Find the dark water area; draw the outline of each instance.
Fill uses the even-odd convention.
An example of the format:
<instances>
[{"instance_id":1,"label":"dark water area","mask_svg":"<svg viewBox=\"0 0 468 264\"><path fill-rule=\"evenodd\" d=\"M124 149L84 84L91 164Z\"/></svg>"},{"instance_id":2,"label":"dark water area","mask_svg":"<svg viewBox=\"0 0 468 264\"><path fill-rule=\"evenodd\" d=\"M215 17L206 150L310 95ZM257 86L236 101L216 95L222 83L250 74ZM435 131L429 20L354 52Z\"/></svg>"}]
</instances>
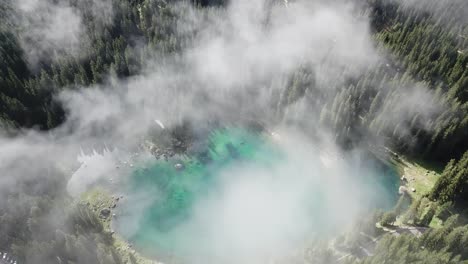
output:
<instances>
[{"instance_id":1,"label":"dark water area","mask_svg":"<svg viewBox=\"0 0 468 264\"><path fill-rule=\"evenodd\" d=\"M276 166L285 159L285 154L272 141L271 136L264 133L250 131L238 128L218 129L210 133L205 143L198 147L196 152L166 161L162 160L157 160L144 164L138 164L125 188L128 201L119 207L119 216L113 221L114 228L126 239L133 243L138 251L149 257L168 260L176 256L182 258L201 253L196 251L204 250L209 251L213 248L202 248L199 244L210 243L203 238L203 230L197 230L197 236L187 233L185 228L179 228L188 224L193 217L195 205L219 190L220 182L227 180L219 176L225 171L233 170L238 167L253 166L267 170ZM357 165L352 168L366 167L360 172L353 172L360 176L355 179L356 185L368 190L361 202L369 208L391 209L398 199L398 190L399 182L395 170L376 159L371 157L356 162L362 162L363 166ZM327 210L321 201L324 197L319 185L317 191L311 192L308 201L310 211L324 218L315 217L314 221L318 226L327 221ZM333 229L331 225L327 228Z\"/></svg>"},{"instance_id":2,"label":"dark water area","mask_svg":"<svg viewBox=\"0 0 468 264\"><path fill-rule=\"evenodd\" d=\"M361 165L366 167L367 174L362 172L361 176L356 179L363 188L373 190L370 197L378 197L381 199L368 200L369 206L371 208L386 210L392 209L397 202L399 198L398 190L400 185L399 175L396 169L386 164L370 154L368 154L366 159L362 161L364 163ZM369 172L379 172L377 173L368 173Z\"/></svg>"}]
</instances>

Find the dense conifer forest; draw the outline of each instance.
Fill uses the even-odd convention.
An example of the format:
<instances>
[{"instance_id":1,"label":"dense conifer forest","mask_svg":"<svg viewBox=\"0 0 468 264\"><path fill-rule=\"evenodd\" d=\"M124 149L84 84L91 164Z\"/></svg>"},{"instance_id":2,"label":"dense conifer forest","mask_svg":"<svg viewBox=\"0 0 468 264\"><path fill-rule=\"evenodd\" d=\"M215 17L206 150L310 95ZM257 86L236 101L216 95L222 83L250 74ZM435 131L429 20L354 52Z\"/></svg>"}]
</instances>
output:
<instances>
[{"instance_id":1,"label":"dense conifer forest","mask_svg":"<svg viewBox=\"0 0 468 264\"><path fill-rule=\"evenodd\" d=\"M383 145L406 157L445 167L429 194L412 201L407 210L395 209L384 214L378 212L356 230L374 230L374 223L381 221L383 225L395 222L397 216L409 226L430 227L420 238L406 233L400 236L385 235L378 242L372 256L343 260L335 258L328 249L317 250L309 256L309 263L468 263L468 20L468 1L432 1L423 9L399 1L381 0L359 1L359 9L354 11L356 15L370 18L370 29L377 50L386 60L352 77L344 73L352 71L354 66L348 64L335 74L335 89L324 90L324 86L334 86L321 80L308 65L286 78L286 88L277 92L271 108L276 122L292 122L289 106L299 102L312 105L309 116L314 117L333 134L333 138L344 149L349 150L364 144L372 146ZM93 89L93 85L112 84L112 78L124 80L143 72L154 59L163 66L167 53L177 57L181 50L190 47L199 32L195 29L181 30L174 26L181 20L190 20L189 5L208 13L215 13L228 4L223 1L119 0L110 1L114 15L106 23L91 15L93 6L89 0L63 0L70 6L79 10L85 25L84 31L89 40L75 54L46 51L31 63L21 43L27 41L19 37L24 30L23 15L15 9L13 0L0 0L0 126L5 137L15 137L30 129L47 132L61 126L68 119L68 110L57 97L60 92ZM11 190L0 185L0 252L8 252L21 263L140 263L140 259L132 254L123 253L115 248L112 234L106 231L97 214L84 204L75 202L66 192L67 178L44 163L41 170L32 169L26 177L15 175L15 170L2 172L16 178L16 189ZM407 89L411 87L429 87L432 97L406 101L416 110L408 111L400 106L408 96ZM61 216L52 230L44 229L43 223L51 213ZM17 161L22 164L34 163L34 153ZM429 226L435 216L444 223L437 229ZM323 62L324 66L336 59L332 49ZM439 106L440 111L425 112L427 104ZM356 245L351 233L343 244Z\"/></svg>"}]
</instances>

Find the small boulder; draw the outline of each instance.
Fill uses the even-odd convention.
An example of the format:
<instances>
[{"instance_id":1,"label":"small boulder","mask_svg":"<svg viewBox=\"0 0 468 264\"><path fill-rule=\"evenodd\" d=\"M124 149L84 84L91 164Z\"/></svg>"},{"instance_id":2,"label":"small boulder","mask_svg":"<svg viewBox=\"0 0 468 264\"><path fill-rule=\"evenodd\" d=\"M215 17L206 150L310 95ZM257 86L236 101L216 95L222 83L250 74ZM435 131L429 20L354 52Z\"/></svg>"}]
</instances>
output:
<instances>
[{"instance_id":1,"label":"small boulder","mask_svg":"<svg viewBox=\"0 0 468 264\"><path fill-rule=\"evenodd\" d=\"M399 194L402 195L406 193L407 192L407 188L404 186L400 186L399 189Z\"/></svg>"},{"instance_id":2,"label":"small boulder","mask_svg":"<svg viewBox=\"0 0 468 264\"><path fill-rule=\"evenodd\" d=\"M111 212L111 210L107 208L103 209L100 211L100 213L101 217L105 218L109 217L109 216Z\"/></svg>"},{"instance_id":3,"label":"small boulder","mask_svg":"<svg viewBox=\"0 0 468 264\"><path fill-rule=\"evenodd\" d=\"M174 165L174 168L179 171L184 169L184 165L180 163L178 163Z\"/></svg>"}]
</instances>

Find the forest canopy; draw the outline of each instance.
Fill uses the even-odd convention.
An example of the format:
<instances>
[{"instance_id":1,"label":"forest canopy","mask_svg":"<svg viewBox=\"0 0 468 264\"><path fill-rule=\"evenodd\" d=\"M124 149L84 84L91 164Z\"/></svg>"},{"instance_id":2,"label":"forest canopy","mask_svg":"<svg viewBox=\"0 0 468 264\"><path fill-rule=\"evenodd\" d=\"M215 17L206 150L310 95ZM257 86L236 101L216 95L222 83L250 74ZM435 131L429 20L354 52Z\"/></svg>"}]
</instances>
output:
<instances>
[{"instance_id":1,"label":"forest canopy","mask_svg":"<svg viewBox=\"0 0 468 264\"><path fill-rule=\"evenodd\" d=\"M421 237L385 235L378 243L371 257L346 259L353 263L468 263L468 229L466 220L468 193L468 1L459 0L429 1L376 0L354 1L311 1L311 8L302 1L272 0L252 1L198 0L66 0L60 1L0 0L0 137L0 214L0 252L7 252L21 263L141 263L137 254L123 253L115 247L115 240L96 211L66 192L71 165L63 157L74 152L59 146L72 145L74 150L90 148L103 149L107 142L139 145L149 129L140 124L150 121L154 129L154 113L164 113L177 121L170 122L171 136L181 142L192 138L184 133L189 124L228 117L233 120L255 120L263 125L294 124L314 139L326 133L344 154L359 149L389 148L403 157L445 167L429 193L411 201L408 211L398 209L382 216L372 216L364 226L373 229L376 221L391 225L405 218L408 224L429 228ZM316 249L310 263L340 263L327 249ZM438 229L430 225L437 217L443 223Z\"/></svg>"}]
</instances>

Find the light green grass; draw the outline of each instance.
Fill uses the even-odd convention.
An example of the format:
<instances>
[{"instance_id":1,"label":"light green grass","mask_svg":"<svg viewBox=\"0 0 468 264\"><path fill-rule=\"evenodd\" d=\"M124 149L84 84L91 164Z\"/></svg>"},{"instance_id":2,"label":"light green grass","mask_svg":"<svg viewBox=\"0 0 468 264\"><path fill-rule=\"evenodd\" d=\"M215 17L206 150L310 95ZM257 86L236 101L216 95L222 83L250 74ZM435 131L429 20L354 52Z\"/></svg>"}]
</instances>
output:
<instances>
[{"instance_id":1,"label":"light green grass","mask_svg":"<svg viewBox=\"0 0 468 264\"><path fill-rule=\"evenodd\" d=\"M443 168L439 164L435 164L409 158L402 155L399 155L385 147L385 151L380 150L373 153L378 157L391 163L396 169L400 177L404 176L407 181L405 182L401 182L407 189L412 201L420 199L430 192L438 179ZM436 217L434 217L429 225L432 228L438 228L442 227L442 221ZM404 214L396 218L395 227L402 227L406 225L402 221ZM424 215L429 207L427 207L423 213ZM413 187L417 191L412 191Z\"/></svg>"},{"instance_id":2,"label":"light green grass","mask_svg":"<svg viewBox=\"0 0 468 264\"><path fill-rule=\"evenodd\" d=\"M116 202L114 198L105 190L101 188L96 188L84 193L81 197L81 202L87 205L91 209L99 216L100 212L106 208L112 208ZM136 264L147 264L158 263L147 259L140 255L134 250L130 246L129 248L129 243L125 241L122 237L117 234L113 234L113 246L121 256L125 263L130 263L130 256L133 256L136 261ZM99 218L104 228L104 232L112 232L111 223L112 215L112 211L110 216L107 219Z\"/></svg>"},{"instance_id":3,"label":"light green grass","mask_svg":"<svg viewBox=\"0 0 468 264\"><path fill-rule=\"evenodd\" d=\"M437 166L432 166L411 160L403 156L399 155L400 156L392 157L392 163L395 165L400 176L405 176L407 180L406 186L410 195L414 199L418 199L430 192L438 178L440 177L440 173L438 171ZM415 192L411 192L412 188L416 190Z\"/></svg>"}]
</instances>

